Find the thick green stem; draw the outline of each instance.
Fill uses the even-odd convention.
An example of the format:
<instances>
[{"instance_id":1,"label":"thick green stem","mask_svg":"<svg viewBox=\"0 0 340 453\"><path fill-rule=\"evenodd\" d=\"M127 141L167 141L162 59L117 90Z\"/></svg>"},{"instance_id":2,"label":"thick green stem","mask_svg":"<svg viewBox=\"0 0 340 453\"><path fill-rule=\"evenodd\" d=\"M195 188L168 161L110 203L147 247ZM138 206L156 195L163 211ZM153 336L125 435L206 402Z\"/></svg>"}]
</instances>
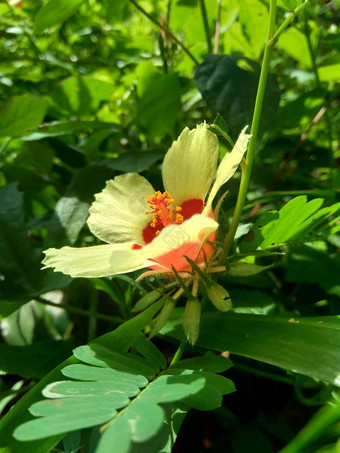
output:
<instances>
[{"instance_id":1,"label":"thick green stem","mask_svg":"<svg viewBox=\"0 0 340 453\"><path fill-rule=\"evenodd\" d=\"M257 93L256 98L251 131L252 136L250 140L247 155L245 168L242 174L239 192L237 201L232 221L225 242L225 249L227 255L232 245L235 234L240 221L245 200L249 184L252 167L258 134L263 102L266 86L269 70L270 58L272 50L276 12L276 0L270 0L269 19L268 24L266 44Z\"/></svg>"},{"instance_id":2,"label":"thick green stem","mask_svg":"<svg viewBox=\"0 0 340 453\"><path fill-rule=\"evenodd\" d=\"M340 422L340 406L339 401L331 405L327 405L320 410L314 417L298 434L287 446L282 449L279 453L302 453L324 434L332 424Z\"/></svg>"},{"instance_id":3,"label":"thick green stem","mask_svg":"<svg viewBox=\"0 0 340 453\"><path fill-rule=\"evenodd\" d=\"M203 22L206 38L206 40L209 52L212 52L212 45L209 27L207 13L205 4L205 0L199 0L199 1Z\"/></svg>"}]
</instances>

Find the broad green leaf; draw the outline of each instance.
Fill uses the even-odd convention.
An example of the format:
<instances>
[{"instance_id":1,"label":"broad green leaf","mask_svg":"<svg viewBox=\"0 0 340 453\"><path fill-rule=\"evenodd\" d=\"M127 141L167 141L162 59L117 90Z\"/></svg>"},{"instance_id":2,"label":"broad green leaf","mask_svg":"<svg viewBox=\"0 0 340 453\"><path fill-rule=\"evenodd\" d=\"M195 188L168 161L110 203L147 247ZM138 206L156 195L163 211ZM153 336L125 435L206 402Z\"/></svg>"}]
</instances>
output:
<instances>
[{"instance_id":1,"label":"broad green leaf","mask_svg":"<svg viewBox=\"0 0 340 453\"><path fill-rule=\"evenodd\" d=\"M52 92L50 96L52 103L52 107L58 116L66 117L75 116L79 118L86 118L91 116L98 110L101 103L109 100L114 90L114 86L113 85L94 78L83 76L85 77L71 77L63 80L57 89Z\"/></svg>"},{"instance_id":2,"label":"broad green leaf","mask_svg":"<svg viewBox=\"0 0 340 453\"><path fill-rule=\"evenodd\" d=\"M289 254L285 268L285 280L288 282L302 282L316 284L320 285L323 288L330 294L340 295L340 282L339 278L340 272L340 258L339 254L329 254L306 245L294 247Z\"/></svg>"},{"instance_id":3,"label":"broad green leaf","mask_svg":"<svg viewBox=\"0 0 340 453\"><path fill-rule=\"evenodd\" d=\"M6 106L0 117L0 137L4 137L25 135L29 129L36 128L42 122L48 107L48 102L44 99L28 95L23 95L21 96L16 96L11 99Z\"/></svg>"},{"instance_id":4,"label":"broad green leaf","mask_svg":"<svg viewBox=\"0 0 340 453\"><path fill-rule=\"evenodd\" d=\"M248 252L256 250L258 248L262 250L271 247L275 247L286 243L303 242L324 238L339 231L340 226L337 222L340 211L340 203L320 209L324 201L323 199L314 199L307 203L307 196L299 196L291 200L279 211L270 211L262 215L255 223L251 231L241 240L240 249L243 252Z\"/></svg>"},{"instance_id":5,"label":"broad green leaf","mask_svg":"<svg viewBox=\"0 0 340 453\"><path fill-rule=\"evenodd\" d=\"M150 63L144 63L138 69L138 94L140 98L138 105L138 114L136 121L139 126L153 136L161 136L172 131L172 129L179 116L181 107L180 96L180 86L178 77L176 73L168 74L160 74L158 70Z\"/></svg>"},{"instance_id":6,"label":"broad green leaf","mask_svg":"<svg viewBox=\"0 0 340 453\"><path fill-rule=\"evenodd\" d=\"M291 11L293 11L298 5L298 0L282 0L282 2L287 9Z\"/></svg>"},{"instance_id":7,"label":"broad green leaf","mask_svg":"<svg viewBox=\"0 0 340 453\"><path fill-rule=\"evenodd\" d=\"M276 46L281 49L285 51L288 55L294 58L298 62L301 67L311 68L312 64L310 54L308 47L307 40L304 34L295 27L291 27L283 33L280 37Z\"/></svg>"},{"instance_id":8,"label":"broad green leaf","mask_svg":"<svg viewBox=\"0 0 340 453\"><path fill-rule=\"evenodd\" d=\"M228 56L230 55L214 55L208 54L204 62L196 68L194 79L196 84L207 104L215 113L219 113L227 123L231 135L235 140L244 126L251 124L259 76L259 71L260 67L258 63L247 58ZM262 132L272 118L277 108L279 99L279 91L277 83L273 76L269 76L268 80L260 126Z\"/></svg>"},{"instance_id":9,"label":"broad green leaf","mask_svg":"<svg viewBox=\"0 0 340 453\"><path fill-rule=\"evenodd\" d=\"M335 80L340 80L340 63L335 64L326 66L322 66L318 68L318 72L320 80L320 81L327 82Z\"/></svg>"},{"instance_id":10,"label":"broad green leaf","mask_svg":"<svg viewBox=\"0 0 340 453\"><path fill-rule=\"evenodd\" d=\"M233 307L232 311L238 313L254 314L261 315L274 314L276 310L276 304L275 299L266 293L262 291L256 290L252 288L248 290L231 290L230 292L231 298L233 302Z\"/></svg>"},{"instance_id":11,"label":"broad green leaf","mask_svg":"<svg viewBox=\"0 0 340 453\"><path fill-rule=\"evenodd\" d=\"M210 349L221 351L227 351L248 357L308 376L316 378L340 386L340 367L338 359L340 352L340 320L338 316L332 316L317 318L293 318L229 313L207 313L202 317L200 327L200 335L196 345ZM183 335L180 318L181 312L162 329L162 333L182 339Z\"/></svg>"},{"instance_id":12,"label":"broad green leaf","mask_svg":"<svg viewBox=\"0 0 340 453\"><path fill-rule=\"evenodd\" d=\"M76 12L80 5L84 0L51 0L43 6L38 13L35 23L34 30L34 34L41 34L47 29L64 21Z\"/></svg>"},{"instance_id":13,"label":"broad green leaf","mask_svg":"<svg viewBox=\"0 0 340 453\"><path fill-rule=\"evenodd\" d=\"M140 173L159 160L163 158L165 152L154 150L156 151L150 150L151 151L145 150L147 151L131 152L125 153L114 159L111 159L106 161L109 168L123 172L133 172Z\"/></svg>"},{"instance_id":14,"label":"broad green leaf","mask_svg":"<svg viewBox=\"0 0 340 453\"><path fill-rule=\"evenodd\" d=\"M8 316L12 313L19 309L25 302L17 302L11 301L13 302L8 302L4 300L1 300L0 303L0 320L7 317Z\"/></svg>"},{"instance_id":15,"label":"broad green leaf","mask_svg":"<svg viewBox=\"0 0 340 453\"><path fill-rule=\"evenodd\" d=\"M223 7L223 18L222 22L223 32L220 37L221 41L221 46L226 54L235 55L243 55L255 60L259 60L263 51L265 44L268 19L268 5L258 0L245 0L241 2L237 0L229 0Z\"/></svg>"}]
</instances>

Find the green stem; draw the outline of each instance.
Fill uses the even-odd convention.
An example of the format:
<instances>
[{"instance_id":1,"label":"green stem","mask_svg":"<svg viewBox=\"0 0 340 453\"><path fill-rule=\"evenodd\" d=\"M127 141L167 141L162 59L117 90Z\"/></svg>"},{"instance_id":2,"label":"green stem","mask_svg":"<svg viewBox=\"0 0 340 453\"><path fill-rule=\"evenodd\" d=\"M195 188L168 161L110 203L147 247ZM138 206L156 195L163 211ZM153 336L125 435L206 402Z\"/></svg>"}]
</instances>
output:
<instances>
[{"instance_id":1,"label":"green stem","mask_svg":"<svg viewBox=\"0 0 340 453\"><path fill-rule=\"evenodd\" d=\"M294 383L292 379L288 377L276 375L276 374L256 369L250 366L238 363L234 361L233 362L234 367L241 370L241 371L265 378L279 382L289 385L294 385Z\"/></svg>"},{"instance_id":2,"label":"green stem","mask_svg":"<svg viewBox=\"0 0 340 453\"><path fill-rule=\"evenodd\" d=\"M88 342L89 342L95 338L96 338L97 322L97 317L93 315L89 317L88 322ZM90 296L90 312L95 314L98 308L98 291L93 288L92 288Z\"/></svg>"},{"instance_id":3,"label":"green stem","mask_svg":"<svg viewBox=\"0 0 340 453\"><path fill-rule=\"evenodd\" d=\"M302 453L308 447L309 447L327 431L332 424L340 422L340 404L332 402L332 405L329 404L323 407L286 447L285 447L278 453Z\"/></svg>"},{"instance_id":4,"label":"green stem","mask_svg":"<svg viewBox=\"0 0 340 453\"><path fill-rule=\"evenodd\" d=\"M205 3L205 0L199 0L199 1L204 28L205 32L206 40L209 52L212 53L212 44L211 40L209 27L208 20Z\"/></svg>"},{"instance_id":5,"label":"green stem","mask_svg":"<svg viewBox=\"0 0 340 453\"><path fill-rule=\"evenodd\" d=\"M218 126L215 124L210 124L210 126L208 127L216 129L228 142L231 146L232 149L234 147L234 143L230 136Z\"/></svg>"},{"instance_id":6,"label":"green stem","mask_svg":"<svg viewBox=\"0 0 340 453\"><path fill-rule=\"evenodd\" d=\"M170 366L171 366L178 362L181 358L186 348L186 339L185 339L183 340L182 340L170 364Z\"/></svg>"},{"instance_id":7,"label":"green stem","mask_svg":"<svg viewBox=\"0 0 340 453\"><path fill-rule=\"evenodd\" d=\"M245 200L249 184L252 167L258 134L264 96L269 70L270 58L273 46L273 41L276 12L276 0L270 0L269 19L268 24L266 45L265 48L264 55L254 109L253 119L250 132L252 136L250 140L247 155L245 168L242 174L239 192L233 218L225 242L225 253L227 255L232 245L235 234L240 221Z\"/></svg>"},{"instance_id":8,"label":"green stem","mask_svg":"<svg viewBox=\"0 0 340 453\"><path fill-rule=\"evenodd\" d=\"M54 303L47 300L43 299L40 297L36 297L35 300L40 303L63 309L68 312L77 314L89 317L96 317L97 319L101 319L120 324L125 321L123 320L125 319L118 317L99 313L91 312L92 311L82 309L78 307L74 307L67 304L61 303Z\"/></svg>"},{"instance_id":9,"label":"green stem","mask_svg":"<svg viewBox=\"0 0 340 453\"><path fill-rule=\"evenodd\" d=\"M275 33L273 37L273 41L275 45L279 37L283 32L290 24L294 19L297 15L301 11L308 6L309 2L308 0L307 1L303 3L298 7L294 9L291 13L282 23Z\"/></svg>"},{"instance_id":10,"label":"green stem","mask_svg":"<svg viewBox=\"0 0 340 453\"><path fill-rule=\"evenodd\" d=\"M135 7L137 9L144 15L152 22L165 32L169 37L179 45L186 54L190 57L193 62L197 65L199 64L198 60L194 57L182 42L178 40L172 32L171 30L170 30L155 19L148 13L134 0L129 0Z\"/></svg>"}]
</instances>

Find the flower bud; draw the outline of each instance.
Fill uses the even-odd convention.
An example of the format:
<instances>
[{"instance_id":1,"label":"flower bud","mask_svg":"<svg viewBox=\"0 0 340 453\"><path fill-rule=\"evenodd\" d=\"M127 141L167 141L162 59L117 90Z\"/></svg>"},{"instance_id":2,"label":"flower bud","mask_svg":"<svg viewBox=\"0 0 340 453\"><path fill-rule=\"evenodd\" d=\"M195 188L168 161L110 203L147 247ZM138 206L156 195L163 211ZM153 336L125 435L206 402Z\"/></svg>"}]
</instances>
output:
<instances>
[{"instance_id":1,"label":"flower bud","mask_svg":"<svg viewBox=\"0 0 340 453\"><path fill-rule=\"evenodd\" d=\"M214 282L210 284L209 284L206 289L207 295L210 300L217 309L221 311L225 312L229 311L232 307L232 303L228 292L224 287Z\"/></svg>"},{"instance_id":2,"label":"flower bud","mask_svg":"<svg viewBox=\"0 0 340 453\"><path fill-rule=\"evenodd\" d=\"M193 345L195 344L198 338L199 332L200 319L201 311L201 305L198 299L194 298L191 298L187 301L182 318L182 322L184 331L187 338L189 342Z\"/></svg>"}]
</instances>

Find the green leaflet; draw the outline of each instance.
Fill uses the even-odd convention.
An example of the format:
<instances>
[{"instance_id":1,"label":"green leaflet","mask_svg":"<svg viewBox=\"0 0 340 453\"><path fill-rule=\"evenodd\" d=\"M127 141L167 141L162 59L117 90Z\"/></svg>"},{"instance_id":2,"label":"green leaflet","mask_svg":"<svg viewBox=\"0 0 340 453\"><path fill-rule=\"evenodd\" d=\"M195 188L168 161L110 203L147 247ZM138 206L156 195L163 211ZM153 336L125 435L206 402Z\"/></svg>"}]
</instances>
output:
<instances>
[{"instance_id":1,"label":"green leaflet","mask_svg":"<svg viewBox=\"0 0 340 453\"><path fill-rule=\"evenodd\" d=\"M61 364L44 378L31 390L24 396L20 400L16 405L0 422L0 453L16 453L23 450L23 444L12 436L14 429L19 425L32 418L28 411L29 407L36 402L41 400L41 392L45 386L62 378L61 371L65 366L78 363L76 358L73 356ZM153 306L149 308L139 315L126 322L113 331L102 336L93 341L92 344L114 347L120 351L126 351L135 340L139 333L150 321L162 305L157 301ZM42 440L27 442L25 444L25 451L22 453L47 453L62 439L63 435L55 435Z\"/></svg>"},{"instance_id":2,"label":"green leaflet","mask_svg":"<svg viewBox=\"0 0 340 453\"><path fill-rule=\"evenodd\" d=\"M198 358L183 361L155 376L145 359L128 353L121 353L99 345L94 344L77 348L74 352L76 357L90 365L80 364L69 365L62 370L63 374L74 379L50 383L43 391L43 395L49 399L31 405L30 411L36 418L20 425L14 432L15 438L22 441L36 440L106 423L102 428L103 435L99 442L98 451L103 453L108 444L117 445L117 451L126 452L135 444L150 441L162 428L165 424L169 426L169 439L171 434L168 417L162 405L179 402L187 410L191 407L203 410L210 410L221 405L223 395L234 391L234 385L230 380L207 371L203 370L208 364L209 369L223 371L230 366L229 360L219 357L202 358L202 364ZM145 379L145 375L149 377L149 382ZM76 415L81 413L81 417Z\"/></svg>"},{"instance_id":3,"label":"green leaflet","mask_svg":"<svg viewBox=\"0 0 340 453\"><path fill-rule=\"evenodd\" d=\"M340 202L328 207L321 208L324 201L323 199L314 199L308 202L306 196L300 196L294 198L284 205L280 211L271 211L260 216L249 233L242 239L240 246L241 253L251 252L257 249L263 250L268 248L275 247L288 243L301 242L305 242L324 238L339 231L340 227L338 223L340 207Z\"/></svg>"}]
</instances>

